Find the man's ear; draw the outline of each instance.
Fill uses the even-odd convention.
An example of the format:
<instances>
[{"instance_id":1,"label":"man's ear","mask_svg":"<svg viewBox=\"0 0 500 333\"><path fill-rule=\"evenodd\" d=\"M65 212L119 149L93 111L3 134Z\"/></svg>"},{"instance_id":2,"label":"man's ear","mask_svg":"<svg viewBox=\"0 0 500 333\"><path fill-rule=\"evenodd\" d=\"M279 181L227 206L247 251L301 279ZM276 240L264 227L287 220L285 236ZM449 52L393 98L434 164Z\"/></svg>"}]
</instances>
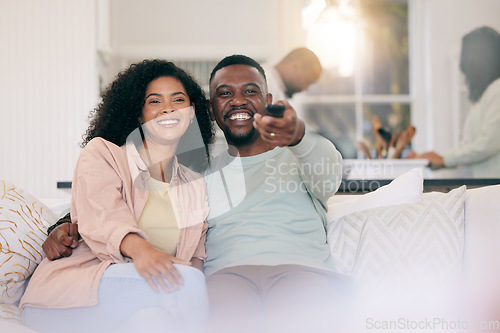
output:
<instances>
[{"instance_id":1,"label":"man's ear","mask_svg":"<svg viewBox=\"0 0 500 333\"><path fill-rule=\"evenodd\" d=\"M266 100L267 98L267 105L272 104L273 100L273 97L271 93L267 93Z\"/></svg>"},{"instance_id":2,"label":"man's ear","mask_svg":"<svg viewBox=\"0 0 500 333\"><path fill-rule=\"evenodd\" d=\"M210 115L210 117L212 121L215 121L215 116L213 112L213 107L211 102L208 98L206 101L207 105Z\"/></svg>"}]
</instances>

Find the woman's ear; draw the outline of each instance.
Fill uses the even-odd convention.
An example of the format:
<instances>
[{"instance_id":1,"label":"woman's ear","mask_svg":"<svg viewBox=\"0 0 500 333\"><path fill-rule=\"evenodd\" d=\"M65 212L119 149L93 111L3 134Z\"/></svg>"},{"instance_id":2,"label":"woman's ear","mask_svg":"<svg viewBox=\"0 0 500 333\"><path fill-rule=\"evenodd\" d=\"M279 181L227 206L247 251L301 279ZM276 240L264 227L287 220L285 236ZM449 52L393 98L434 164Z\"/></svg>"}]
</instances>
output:
<instances>
[{"instance_id":1,"label":"woman's ear","mask_svg":"<svg viewBox=\"0 0 500 333\"><path fill-rule=\"evenodd\" d=\"M195 106L196 105L192 104L190 110L190 119L192 120L195 116Z\"/></svg>"}]
</instances>

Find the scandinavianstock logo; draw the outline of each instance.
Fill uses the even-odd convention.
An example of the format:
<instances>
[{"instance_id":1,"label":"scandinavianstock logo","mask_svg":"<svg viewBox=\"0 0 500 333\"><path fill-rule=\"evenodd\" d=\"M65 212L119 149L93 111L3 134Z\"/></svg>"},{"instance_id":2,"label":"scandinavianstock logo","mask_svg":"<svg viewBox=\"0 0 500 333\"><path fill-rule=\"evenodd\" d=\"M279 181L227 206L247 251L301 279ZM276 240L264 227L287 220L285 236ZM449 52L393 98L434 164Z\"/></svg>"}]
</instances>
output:
<instances>
[{"instance_id":1,"label":"scandinavianstock logo","mask_svg":"<svg viewBox=\"0 0 500 333\"><path fill-rule=\"evenodd\" d=\"M340 176L342 173L342 164L336 161L332 161L328 158L321 158L320 160L313 163L283 162L273 159L266 161L265 166L265 193L294 193L298 191L303 192L312 192L323 196L327 196L334 193L339 186Z\"/></svg>"}]
</instances>

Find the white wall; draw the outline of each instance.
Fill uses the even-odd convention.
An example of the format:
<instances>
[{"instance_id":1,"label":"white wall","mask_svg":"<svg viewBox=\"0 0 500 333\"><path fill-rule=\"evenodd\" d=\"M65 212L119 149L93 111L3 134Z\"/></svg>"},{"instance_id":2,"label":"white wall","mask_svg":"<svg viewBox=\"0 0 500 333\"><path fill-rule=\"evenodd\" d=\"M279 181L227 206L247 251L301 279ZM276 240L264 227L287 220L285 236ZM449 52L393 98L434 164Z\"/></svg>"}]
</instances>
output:
<instances>
[{"instance_id":1,"label":"white wall","mask_svg":"<svg viewBox=\"0 0 500 333\"><path fill-rule=\"evenodd\" d=\"M173 0L111 0L111 39L114 52L133 58L161 57L174 60L178 58L201 58L219 60L225 56L234 53L241 53L258 58L267 58L277 54L284 53L303 42L300 11L303 5L303 0L259 0L245 1L223 0L189 0L185 1Z\"/></svg>"},{"instance_id":2,"label":"white wall","mask_svg":"<svg viewBox=\"0 0 500 333\"><path fill-rule=\"evenodd\" d=\"M10 181L41 198L57 198L68 196L67 191L55 189L58 180L71 180L74 166L80 149L78 144L87 125L87 116L97 100L95 29L95 2L87 0L0 0L0 110L1 114L0 131L0 177Z\"/></svg>"}]
</instances>

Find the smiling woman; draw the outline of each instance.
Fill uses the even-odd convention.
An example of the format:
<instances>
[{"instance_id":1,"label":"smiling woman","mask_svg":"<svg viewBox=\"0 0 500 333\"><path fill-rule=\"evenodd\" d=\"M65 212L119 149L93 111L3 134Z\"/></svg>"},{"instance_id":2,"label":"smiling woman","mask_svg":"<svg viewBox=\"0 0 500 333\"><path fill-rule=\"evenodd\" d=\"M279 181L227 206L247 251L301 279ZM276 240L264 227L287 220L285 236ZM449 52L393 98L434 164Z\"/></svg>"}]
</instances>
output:
<instances>
[{"instance_id":1,"label":"smiling woman","mask_svg":"<svg viewBox=\"0 0 500 333\"><path fill-rule=\"evenodd\" d=\"M48 239L62 237L71 239L67 230L78 228L81 239L72 256L59 260L63 252L56 246L48 248L47 259L42 262L33 276L21 302L25 324L42 332L62 331L76 321L81 323L75 330L83 332L129 329L139 323L137 331L171 328L175 331L194 324L187 319L193 312L203 319L207 312L206 290L201 270L206 256L205 250L206 218L208 211L206 186L201 175L180 164L177 157L179 153L193 155L188 147L196 147L195 156L208 163L207 146L214 135L203 91L188 74L170 62L159 60L146 60L123 71L105 92L102 103L91 113L91 121L82 145L84 148L77 163L72 184L71 224L64 224L53 230ZM143 323L144 316L152 320ZM154 315L147 312L155 309ZM83 315L87 320L81 321Z\"/></svg>"}]
</instances>

